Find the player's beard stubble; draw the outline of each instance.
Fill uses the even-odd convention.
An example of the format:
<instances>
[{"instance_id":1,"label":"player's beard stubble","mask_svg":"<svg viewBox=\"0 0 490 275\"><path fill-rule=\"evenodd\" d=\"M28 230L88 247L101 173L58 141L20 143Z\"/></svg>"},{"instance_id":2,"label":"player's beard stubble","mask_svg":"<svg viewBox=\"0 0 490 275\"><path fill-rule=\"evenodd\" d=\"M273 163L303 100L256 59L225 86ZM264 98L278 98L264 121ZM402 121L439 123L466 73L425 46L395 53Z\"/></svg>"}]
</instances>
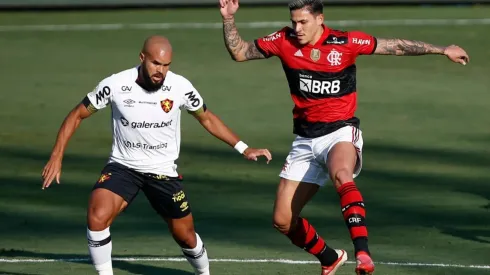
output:
<instances>
[{"instance_id":1,"label":"player's beard stubble","mask_svg":"<svg viewBox=\"0 0 490 275\"><path fill-rule=\"evenodd\" d=\"M156 83L151 79L151 76L149 72L144 64L141 64L139 72L140 76L138 78L139 81L141 86L146 90L150 92L153 92L158 90L162 87L165 77L164 78L163 76L161 81Z\"/></svg>"}]
</instances>

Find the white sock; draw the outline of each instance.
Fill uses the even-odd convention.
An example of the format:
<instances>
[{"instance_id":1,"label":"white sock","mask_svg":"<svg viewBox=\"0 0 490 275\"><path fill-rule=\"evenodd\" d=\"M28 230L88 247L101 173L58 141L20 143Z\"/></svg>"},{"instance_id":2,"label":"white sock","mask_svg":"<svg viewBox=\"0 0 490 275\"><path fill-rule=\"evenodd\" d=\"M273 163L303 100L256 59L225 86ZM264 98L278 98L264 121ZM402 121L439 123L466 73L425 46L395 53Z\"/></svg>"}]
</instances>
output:
<instances>
[{"instance_id":1,"label":"white sock","mask_svg":"<svg viewBox=\"0 0 490 275\"><path fill-rule=\"evenodd\" d=\"M113 275L111 256L112 248L112 243L109 228L107 228L101 231L92 231L87 228L87 235L89 251L93 264L95 268L99 275Z\"/></svg>"},{"instance_id":2,"label":"white sock","mask_svg":"<svg viewBox=\"0 0 490 275\"><path fill-rule=\"evenodd\" d=\"M182 248L183 253L188 262L193 266L195 270L195 274L202 275L210 275L209 268L209 262L207 252L204 246L202 241L197 233L196 234L197 244L195 248L190 249Z\"/></svg>"}]
</instances>

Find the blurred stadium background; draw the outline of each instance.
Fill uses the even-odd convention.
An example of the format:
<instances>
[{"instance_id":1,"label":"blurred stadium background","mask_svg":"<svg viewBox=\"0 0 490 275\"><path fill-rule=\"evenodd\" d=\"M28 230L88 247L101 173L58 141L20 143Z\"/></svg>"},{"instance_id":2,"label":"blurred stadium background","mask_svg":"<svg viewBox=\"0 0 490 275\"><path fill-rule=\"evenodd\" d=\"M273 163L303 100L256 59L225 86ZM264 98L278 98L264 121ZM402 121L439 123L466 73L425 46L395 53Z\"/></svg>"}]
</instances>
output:
<instances>
[{"instance_id":1,"label":"blurred stadium background","mask_svg":"<svg viewBox=\"0 0 490 275\"><path fill-rule=\"evenodd\" d=\"M184 177L199 232L208 247L213 274L316 274L319 270L312 257L293 246L271 227L271 211L279 173L292 141L291 103L282 69L277 59L238 64L231 61L223 44L219 11L214 0L131 1L127 0L83 1L15 0L0 2L0 66L2 74L0 101L0 274L95 274L87 258L85 216L89 192L107 158L111 146L110 112L105 109L83 123L66 150L61 184L42 191L40 175L64 116L105 76L137 64L142 41L150 34L163 34L171 39L175 52L172 70L189 78L205 98L208 105L250 145L270 148L273 154L272 164L246 162L234 151L207 134L190 116L183 114L182 129L183 133L182 154L178 164ZM490 118L485 110L489 102L490 8L481 1L370 1L326 0L325 18L331 27L349 30L360 29L376 36L415 39L443 45L459 44L470 54L471 62L466 66L455 65L442 56L409 57L365 56L358 59L359 115L364 136L364 169L357 182L365 197L372 253L378 264L378 274L410 275L490 274L490 193L488 169L490 162ZM192 274L165 226L142 196L112 225L116 274ZM339 209L337 196L332 187L326 186L303 211L331 246L347 248L352 257L352 246ZM268 34L289 23L286 1L241 0L242 6L236 17L242 36L248 40ZM338 274L353 274L354 266L352 260ZM280 263L279 259L294 260L288 264Z\"/></svg>"}]
</instances>

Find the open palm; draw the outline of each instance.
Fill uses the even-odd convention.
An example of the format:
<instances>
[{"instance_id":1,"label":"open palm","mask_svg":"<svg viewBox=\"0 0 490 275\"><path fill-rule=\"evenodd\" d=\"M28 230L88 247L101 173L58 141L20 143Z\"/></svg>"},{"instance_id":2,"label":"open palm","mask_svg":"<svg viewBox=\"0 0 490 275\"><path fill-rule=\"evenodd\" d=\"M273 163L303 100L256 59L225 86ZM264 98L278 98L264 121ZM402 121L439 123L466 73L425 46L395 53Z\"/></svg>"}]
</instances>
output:
<instances>
[{"instance_id":1,"label":"open palm","mask_svg":"<svg viewBox=\"0 0 490 275\"><path fill-rule=\"evenodd\" d=\"M222 17L229 17L234 15L238 9L239 7L239 1L237 0L220 0L220 10Z\"/></svg>"}]
</instances>

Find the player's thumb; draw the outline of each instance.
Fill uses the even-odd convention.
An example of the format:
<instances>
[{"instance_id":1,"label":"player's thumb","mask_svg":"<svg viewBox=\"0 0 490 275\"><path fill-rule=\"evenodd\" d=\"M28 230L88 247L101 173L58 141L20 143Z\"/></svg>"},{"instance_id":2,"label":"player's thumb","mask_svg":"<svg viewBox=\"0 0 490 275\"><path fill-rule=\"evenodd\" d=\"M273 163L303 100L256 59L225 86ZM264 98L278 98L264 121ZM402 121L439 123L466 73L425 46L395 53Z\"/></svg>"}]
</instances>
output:
<instances>
[{"instance_id":1,"label":"player's thumb","mask_svg":"<svg viewBox=\"0 0 490 275\"><path fill-rule=\"evenodd\" d=\"M59 172L56 174L56 178L57 184L60 184L60 176L61 172Z\"/></svg>"}]
</instances>

